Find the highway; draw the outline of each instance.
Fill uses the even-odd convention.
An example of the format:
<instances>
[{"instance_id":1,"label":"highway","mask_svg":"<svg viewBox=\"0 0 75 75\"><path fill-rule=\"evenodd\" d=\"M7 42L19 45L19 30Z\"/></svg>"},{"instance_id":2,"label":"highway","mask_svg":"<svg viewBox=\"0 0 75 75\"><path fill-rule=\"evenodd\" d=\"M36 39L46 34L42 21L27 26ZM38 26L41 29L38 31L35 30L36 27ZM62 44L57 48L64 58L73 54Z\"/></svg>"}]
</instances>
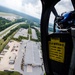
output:
<instances>
[{"instance_id":1,"label":"highway","mask_svg":"<svg viewBox=\"0 0 75 75\"><path fill-rule=\"evenodd\" d=\"M19 22L21 23L16 23L11 26L0 32L0 39L1 39L10 32L10 30L14 29L15 28L19 25L21 24L25 24L27 22Z\"/></svg>"}]
</instances>

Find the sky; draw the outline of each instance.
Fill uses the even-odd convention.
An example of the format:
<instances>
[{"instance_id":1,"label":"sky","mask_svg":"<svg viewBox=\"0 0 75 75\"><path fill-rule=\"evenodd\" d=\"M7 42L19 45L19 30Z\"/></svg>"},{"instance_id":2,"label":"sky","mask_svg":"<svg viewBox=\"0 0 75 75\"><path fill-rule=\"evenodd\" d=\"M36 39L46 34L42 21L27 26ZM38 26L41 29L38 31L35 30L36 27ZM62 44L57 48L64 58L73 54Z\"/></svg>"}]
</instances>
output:
<instances>
[{"instance_id":1,"label":"sky","mask_svg":"<svg viewBox=\"0 0 75 75\"><path fill-rule=\"evenodd\" d=\"M58 2L55 6L56 9L58 13L58 15L60 15L65 12L69 12L74 10L72 5L71 0L62 0ZM54 18L55 18L53 14L51 12L50 21L48 22L53 23L54 22Z\"/></svg>"},{"instance_id":2,"label":"sky","mask_svg":"<svg viewBox=\"0 0 75 75\"><path fill-rule=\"evenodd\" d=\"M20 11L27 14L35 17L40 19L41 18L41 14L42 10L41 0L0 0L0 5L10 8L14 9L15 10ZM71 0L62 0L54 7L56 8L58 13L59 13L59 15L64 12L67 12L73 10L72 3L71 5ZM53 13L51 16L52 18L51 19L55 18L54 17ZM52 20L51 21L52 23Z\"/></svg>"},{"instance_id":3,"label":"sky","mask_svg":"<svg viewBox=\"0 0 75 75\"><path fill-rule=\"evenodd\" d=\"M0 0L0 5L3 6L14 9L15 10L20 11L24 13L28 14L37 18L40 18L41 16L41 9L42 11L41 1L39 0Z\"/></svg>"}]
</instances>

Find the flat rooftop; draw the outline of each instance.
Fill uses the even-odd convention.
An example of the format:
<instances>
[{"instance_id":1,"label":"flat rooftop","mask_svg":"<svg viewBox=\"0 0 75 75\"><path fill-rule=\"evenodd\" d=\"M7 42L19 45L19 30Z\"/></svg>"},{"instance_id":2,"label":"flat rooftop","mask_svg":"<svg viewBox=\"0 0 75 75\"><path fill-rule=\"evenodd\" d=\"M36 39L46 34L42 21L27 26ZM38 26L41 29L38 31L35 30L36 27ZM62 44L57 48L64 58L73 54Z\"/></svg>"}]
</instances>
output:
<instances>
[{"instance_id":1,"label":"flat rooftop","mask_svg":"<svg viewBox=\"0 0 75 75\"><path fill-rule=\"evenodd\" d=\"M30 41L29 41L26 46L25 61L25 65L31 64L36 66L41 65L42 65L42 63L39 52L38 44L36 42Z\"/></svg>"},{"instance_id":2,"label":"flat rooftop","mask_svg":"<svg viewBox=\"0 0 75 75\"><path fill-rule=\"evenodd\" d=\"M41 75L42 73L43 72L41 67L34 67L27 65L29 66L25 66L24 69L24 75Z\"/></svg>"}]
</instances>

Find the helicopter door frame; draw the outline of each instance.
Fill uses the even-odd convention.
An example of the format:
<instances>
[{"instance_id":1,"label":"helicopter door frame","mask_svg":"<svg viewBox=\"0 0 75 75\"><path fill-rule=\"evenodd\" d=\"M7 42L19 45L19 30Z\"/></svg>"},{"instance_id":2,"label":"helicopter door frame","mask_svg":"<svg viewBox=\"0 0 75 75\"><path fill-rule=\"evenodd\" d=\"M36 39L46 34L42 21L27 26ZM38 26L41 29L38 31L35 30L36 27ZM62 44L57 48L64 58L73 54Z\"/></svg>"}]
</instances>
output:
<instances>
[{"instance_id":1,"label":"helicopter door frame","mask_svg":"<svg viewBox=\"0 0 75 75\"><path fill-rule=\"evenodd\" d=\"M48 57L49 58L48 54L47 50L48 52L48 38L47 40L48 36L48 25L50 14L55 5L61 0L53 0L55 1L51 0L41 0L42 4L42 10L41 23L41 36L42 50L43 50L42 53L43 51L43 56L45 69L47 75L53 75L53 73L50 66L51 65L47 65L50 63L46 61L49 61Z\"/></svg>"},{"instance_id":2,"label":"helicopter door frame","mask_svg":"<svg viewBox=\"0 0 75 75\"><path fill-rule=\"evenodd\" d=\"M48 49L49 51L48 46L48 27L49 19L51 12L52 11L55 16L59 16L57 15L59 14L55 13L56 11L54 7L60 0L41 0L42 4L42 13L40 25L42 26L40 26L41 28L41 39L42 47L43 59L46 73L46 75L53 75L53 73L51 69L51 65L47 65L50 63L48 57L49 59L48 53ZM75 1L73 0L71 0L72 4L75 10Z\"/></svg>"}]
</instances>

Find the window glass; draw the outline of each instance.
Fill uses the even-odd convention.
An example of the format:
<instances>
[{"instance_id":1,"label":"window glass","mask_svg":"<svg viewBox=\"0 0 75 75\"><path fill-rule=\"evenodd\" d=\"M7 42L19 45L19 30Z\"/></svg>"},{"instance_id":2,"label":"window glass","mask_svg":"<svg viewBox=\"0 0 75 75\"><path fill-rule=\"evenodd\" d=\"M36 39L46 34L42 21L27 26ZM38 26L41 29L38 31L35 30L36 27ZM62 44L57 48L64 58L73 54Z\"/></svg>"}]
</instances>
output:
<instances>
[{"instance_id":1,"label":"window glass","mask_svg":"<svg viewBox=\"0 0 75 75\"><path fill-rule=\"evenodd\" d=\"M63 13L65 12L69 12L74 10L72 5L71 0L62 0L58 2L55 6L55 8L59 16ZM51 12L49 20L48 33L51 33L53 30L54 21L55 17L52 12Z\"/></svg>"},{"instance_id":2,"label":"window glass","mask_svg":"<svg viewBox=\"0 0 75 75\"><path fill-rule=\"evenodd\" d=\"M13 75L30 75L28 74L33 75L40 75L45 72L44 69L42 54L41 45L40 27L41 9L42 11L41 1L39 0L0 0L0 75L8 75L9 73ZM12 72L13 71L15 72ZM13 73L10 73L11 72Z\"/></svg>"}]
</instances>

